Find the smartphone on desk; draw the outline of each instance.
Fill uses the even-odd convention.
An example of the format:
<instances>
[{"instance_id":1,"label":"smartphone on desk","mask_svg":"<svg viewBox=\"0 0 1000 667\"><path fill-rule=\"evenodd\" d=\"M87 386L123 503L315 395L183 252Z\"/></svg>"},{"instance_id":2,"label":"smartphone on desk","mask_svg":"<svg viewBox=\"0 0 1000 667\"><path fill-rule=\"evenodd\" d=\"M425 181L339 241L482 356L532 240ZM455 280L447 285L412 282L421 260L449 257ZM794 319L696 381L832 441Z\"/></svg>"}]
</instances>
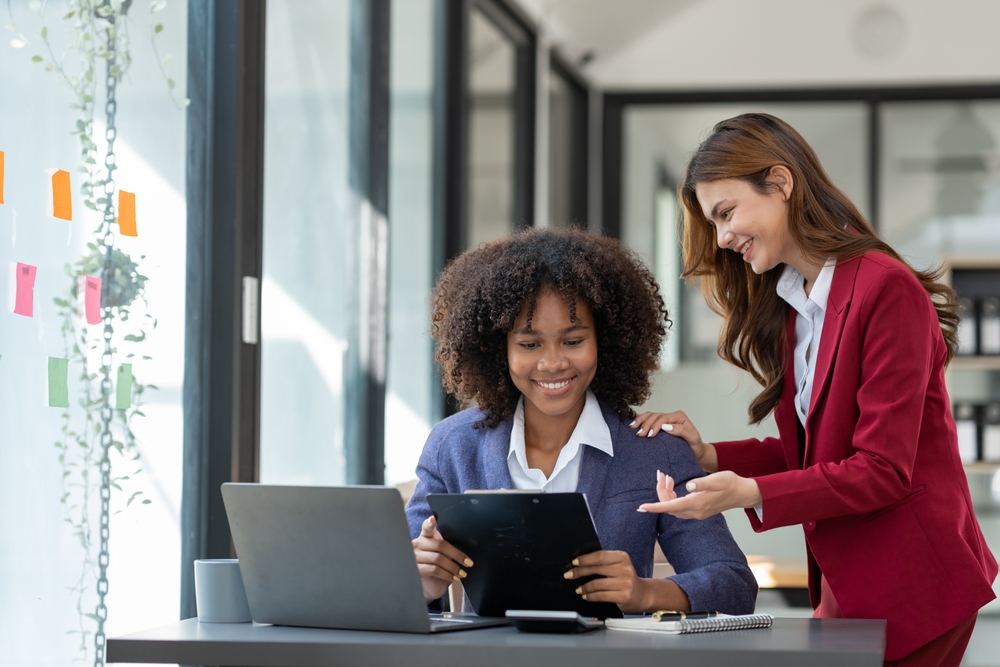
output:
<instances>
[{"instance_id":1,"label":"smartphone on desk","mask_svg":"<svg viewBox=\"0 0 1000 667\"><path fill-rule=\"evenodd\" d=\"M550 633L571 634L587 632L604 627L604 621L595 617L586 617L576 612L570 611L520 610L507 610L505 614L506 618L511 621L520 632L535 633Z\"/></svg>"}]
</instances>

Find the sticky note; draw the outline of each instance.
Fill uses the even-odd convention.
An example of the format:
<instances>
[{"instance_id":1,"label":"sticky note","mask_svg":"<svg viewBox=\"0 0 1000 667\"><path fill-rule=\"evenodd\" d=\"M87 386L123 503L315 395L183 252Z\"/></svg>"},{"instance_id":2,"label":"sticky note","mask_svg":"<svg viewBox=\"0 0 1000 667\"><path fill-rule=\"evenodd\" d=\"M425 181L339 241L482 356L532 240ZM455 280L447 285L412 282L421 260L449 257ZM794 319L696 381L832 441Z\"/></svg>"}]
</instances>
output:
<instances>
[{"instance_id":1,"label":"sticky note","mask_svg":"<svg viewBox=\"0 0 1000 667\"><path fill-rule=\"evenodd\" d=\"M14 304L13 313L28 317L33 317L33 306L34 286L36 274L36 267L29 265L20 263L16 263L14 270L15 275L12 281L14 288Z\"/></svg>"},{"instance_id":2,"label":"sticky note","mask_svg":"<svg viewBox=\"0 0 1000 667\"><path fill-rule=\"evenodd\" d=\"M98 324L102 322L101 305L101 292L102 282L101 278L90 276L77 276L77 313L79 317L84 318L88 324Z\"/></svg>"},{"instance_id":3,"label":"sticky note","mask_svg":"<svg viewBox=\"0 0 1000 667\"><path fill-rule=\"evenodd\" d=\"M48 405L51 407L69 408L68 387L68 368L69 360L65 358L60 358L48 357Z\"/></svg>"},{"instance_id":4,"label":"sticky note","mask_svg":"<svg viewBox=\"0 0 1000 667\"><path fill-rule=\"evenodd\" d=\"M132 376L132 364L123 363L119 367L117 374L116 387L116 409L127 409L131 407L131 398L133 377Z\"/></svg>"},{"instance_id":5,"label":"sticky note","mask_svg":"<svg viewBox=\"0 0 1000 667\"><path fill-rule=\"evenodd\" d=\"M4 152L0 150L0 204L4 204L4 169L5 165L4 160Z\"/></svg>"},{"instance_id":6,"label":"sticky note","mask_svg":"<svg viewBox=\"0 0 1000 667\"><path fill-rule=\"evenodd\" d=\"M135 201L135 194L130 192L123 191L119 191L118 216L119 233L124 236L137 236Z\"/></svg>"},{"instance_id":7,"label":"sticky note","mask_svg":"<svg viewBox=\"0 0 1000 667\"><path fill-rule=\"evenodd\" d=\"M69 172L62 170L49 170L51 177L51 189L48 213L53 217L65 220L72 220L72 206L70 176Z\"/></svg>"}]
</instances>

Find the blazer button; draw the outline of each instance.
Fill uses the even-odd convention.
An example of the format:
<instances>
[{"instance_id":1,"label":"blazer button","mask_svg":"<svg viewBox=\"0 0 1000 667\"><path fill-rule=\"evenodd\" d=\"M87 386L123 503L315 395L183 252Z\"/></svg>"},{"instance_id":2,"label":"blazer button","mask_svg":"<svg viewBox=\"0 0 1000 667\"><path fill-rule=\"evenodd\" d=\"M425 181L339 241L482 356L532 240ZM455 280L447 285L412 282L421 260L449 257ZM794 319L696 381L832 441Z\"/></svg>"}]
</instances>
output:
<instances>
[{"instance_id":1,"label":"blazer button","mask_svg":"<svg viewBox=\"0 0 1000 667\"><path fill-rule=\"evenodd\" d=\"M809 521L803 524L805 530L811 531L816 529L816 522L814 521Z\"/></svg>"}]
</instances>

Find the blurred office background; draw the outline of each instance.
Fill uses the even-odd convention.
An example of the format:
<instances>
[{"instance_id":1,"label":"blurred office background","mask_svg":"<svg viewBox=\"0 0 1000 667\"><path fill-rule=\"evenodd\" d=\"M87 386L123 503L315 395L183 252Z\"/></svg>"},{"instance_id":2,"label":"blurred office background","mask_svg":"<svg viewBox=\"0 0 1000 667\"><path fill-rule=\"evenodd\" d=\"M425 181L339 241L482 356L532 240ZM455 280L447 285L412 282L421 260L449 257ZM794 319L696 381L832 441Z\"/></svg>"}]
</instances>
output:
<instances>
[{"instance_id":1,"label":"blurred office background","mask_svg":"<svg viewBox=\"0 0 1000 667\"><path fill-rule=\"evenodd\" d=\"M111 457L115 476L129 475L112 491L106 632L119 635L194 615L192 559L230 555L230 540L218 488L226 480L295 484L408 483L430 426L456 408L442 396L427 332L430 291L443 264L465 249L524 226L576 226L619 237L645 256L661 282L674 323L648 410L686 410L709 440L772 434L774 424L747 427L746 406L758 387L715 356L718 319L681 280L675 189L690 152L717 121L747 110L772 112L790 122L812 143L831 176L887 240L917 265L991 272L1000 268L1000 6L991 0L813 0L191 0L131 8L132 67L119 87L117 149L119 186L137 191L139 237L119 240L147 277L147 310L159 320L132 366L137 381L155 385L133 426L139 458ZM97 520L95 506L65 503L62 412L46 402L46 358L65 356L56 304L70 280L62 268L84 254L98 218L76 196L72 223L44 215L45 168L77 169L74 97L31 56L44 53L40 27L47 25L56 54L72 39L60 4L12 0L10 14L25 40L10 30L0 48L0 149L7 156L0 220L0 261L37 265L34 317L0 314L0 635L7 665L56 665L93 661L94 562L67 518ZM795 527L755 535L740 512L726 517L764 587L758 606L777 614L802 615L803 537ZM952 398L982 404L1000 400L1000 367L995 358L959 359L948 372ZM1000 553L1000 464L970 462L966 470L980 522L995 553ZM1000 606L984 608L963 665L1000 665ZM70 366L71 419L85 421L83 369ZM169 52L175 98L192 100L185 109L172 103L158 61ZM103 137L103 91L97 91L96 136ZM95 342L101 332L76 321L73 331Z\"/></svg>"}]
</instances>

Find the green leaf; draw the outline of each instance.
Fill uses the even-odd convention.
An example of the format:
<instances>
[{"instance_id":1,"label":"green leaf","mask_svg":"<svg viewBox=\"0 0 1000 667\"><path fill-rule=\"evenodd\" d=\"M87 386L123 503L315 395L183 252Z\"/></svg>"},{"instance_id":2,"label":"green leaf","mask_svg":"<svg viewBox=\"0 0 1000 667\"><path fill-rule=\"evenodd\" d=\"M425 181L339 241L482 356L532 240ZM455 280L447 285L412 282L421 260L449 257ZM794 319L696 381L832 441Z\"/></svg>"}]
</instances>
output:
<instances>
[{"instance_id":1,"label":"green leaf","mask_svg":"<svg viewBox=\"0 0 1000 667\"><path fill-rule=\"evenodd\" d=\"M131 495L127 501L126 506L126 507L130 505L136 497L142 494L144 492L140 491L136 491Z\"/></svg>"},{"instance_id":2,"label":"green leaf","mask_svg":"<svg viewBox=\"0 0 1000 667\"><path fill-rule=\"evenodd\" d=\"M168 78L166 82L169 90L173 90L175 87L175 82L172 78Z\"/></svg>"},{"instance_id":3,"label":"green leaf","mask_svg":"<svg viewBox=\"0 0 1000 667\"><path fill-rule=\"evenodd\" d=\"M31 61L37 63L43 62L43 60L44 60L42 56L37 54L33 56L32 55Z\"/></svg>"},{"instance_id":4,"label":"green leaf","mask_svg":"<svg viewBox=\"0 0 1000 667\"><path fill-rule=\"evenodd\" d=\"M164 27L163 24L156 24L154 27L154 34L157 34L163 31Z\"/></svg>"},{"instance_id":5,"label":"green leaf","mask_svg":"<svg viewBox=\"0 0 1000 667\"><path fill-rule=\"evenodd\" d=\"M142 504L146 505L151 504L152 501L148 499L145 499L141 501L141 505Z\"/></svg>"},{"instance_id":6,"label":"green leaf","mask_svg":"<svg viewBox=\"0 0 1000 667\"><path fill-rule=\"evenodd\" d=\"M48 31L46 25L41 28L40 34L41 38L43 41L47 40Z\"/></svg>"}]
</instances>

